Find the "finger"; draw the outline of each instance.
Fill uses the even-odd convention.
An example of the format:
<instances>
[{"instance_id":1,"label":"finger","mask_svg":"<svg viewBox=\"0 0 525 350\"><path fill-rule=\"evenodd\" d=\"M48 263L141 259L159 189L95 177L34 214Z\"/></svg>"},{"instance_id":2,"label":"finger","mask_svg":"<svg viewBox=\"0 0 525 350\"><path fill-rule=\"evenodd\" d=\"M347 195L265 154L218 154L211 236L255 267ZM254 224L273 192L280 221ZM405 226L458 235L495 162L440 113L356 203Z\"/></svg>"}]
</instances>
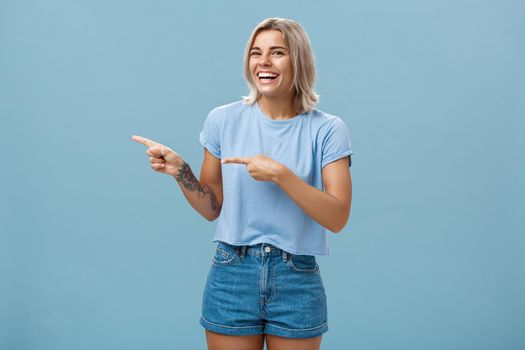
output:
<instances>
[{"instance_id":1,"label":"finger","mask_svg":"<svg viewBox=\"0 0 525 350\"><path fill-rule=\"evenodd\" d=\"M150 165L152 166L151 167L155 170L157 171L162 170L165 168L165 164L161 163L154 163Z\"/></svg>"},{"instance_id":2,"label":"finger","mask_svg":"<svg viewBox=\"0 0 525 350\"><path fill-rule=\"evenodd\" d=\"M146 154L152 157L154 157L161 158L165 156L167 152L161 147L150 147L146 152Z\"/></svg>"},{"instance_id":3,"label":"finger","mask_svg":"<svg viewBox=\"0 0 525 350\"><path fill-rule=\"evenodd\" d=\"M158 144L158 143L154 141L137 135L133 135L132 138L132 140L143 144L149 147L152 147Z\"/></svg>"},{"instance_id":4,"label":"finger","mask_svg":"<svg viewBox=\"0 0 525 350\"><path fill-rule=\"evenodd\" d=\"M248 159L244 157L228 157L221 160L222 165L223 164L230 163L247 164Z\"/></svg>"},{"instance_id":5,"label":"finger","mask_svg":"<svg viewBox=\"0 0 525 350\"><path fill-rule=\"evenodd\" d=\"M150 157L150 162L153 163L163 163L163 164L165 163L165 159L164 158Z\"/></svg>"}]
</instances>

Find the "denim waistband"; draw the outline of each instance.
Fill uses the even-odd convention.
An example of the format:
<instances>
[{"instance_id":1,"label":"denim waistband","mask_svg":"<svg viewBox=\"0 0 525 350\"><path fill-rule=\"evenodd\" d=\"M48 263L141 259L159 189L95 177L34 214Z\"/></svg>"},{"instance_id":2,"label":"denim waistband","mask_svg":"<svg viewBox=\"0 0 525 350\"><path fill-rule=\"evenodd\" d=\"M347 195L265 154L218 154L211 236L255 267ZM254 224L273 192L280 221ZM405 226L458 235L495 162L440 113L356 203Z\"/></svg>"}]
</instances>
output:
<instances>
[{"instance_id":1,"label":"denim waistband","mask_svg":"<svg viewBox=\"0 0 525 350\"><path fill-rule=\"evenodd\" d=\"M242 258L247 254L263 257L264 256L282 256L283 260L286 262L289 258L291 254L272 245L268 243L261 243L253 245L243 245L241 246L237 245L233 246L236 250L237 254ZM224 243L225 242L219 242Z\"/></svg>"}]
</instances>

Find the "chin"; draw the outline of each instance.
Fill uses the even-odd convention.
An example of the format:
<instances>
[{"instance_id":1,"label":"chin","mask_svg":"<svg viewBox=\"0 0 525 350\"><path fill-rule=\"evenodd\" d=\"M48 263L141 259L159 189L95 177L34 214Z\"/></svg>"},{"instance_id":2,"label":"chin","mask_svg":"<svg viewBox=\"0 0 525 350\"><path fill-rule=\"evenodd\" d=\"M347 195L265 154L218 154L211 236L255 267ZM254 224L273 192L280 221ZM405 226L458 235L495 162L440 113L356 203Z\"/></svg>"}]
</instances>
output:
<instances>
[{"instance_id":1,"label":"chin","mask_svg":"<svg viewBox=\"0 0 525 350\"><path fill-rule=\"evenodd\" d=\"M275 92L269 92L259 91L261 95L261 96L268 97L275 97L280 96L280 94Z\"/></svg>"},{"instance_id":2,"label":"chin","mask_svg":"<svg viewBox=\"0 0 525 350\"><path fill-rule=\"evenodd\" d=\"M278 90L274 88L268 89L267 89L263 87L263 89L259 88L258 89L259 92L263 95L270 96L274 96L279 95L279 94Z\"/></svg>"}]
</instances>

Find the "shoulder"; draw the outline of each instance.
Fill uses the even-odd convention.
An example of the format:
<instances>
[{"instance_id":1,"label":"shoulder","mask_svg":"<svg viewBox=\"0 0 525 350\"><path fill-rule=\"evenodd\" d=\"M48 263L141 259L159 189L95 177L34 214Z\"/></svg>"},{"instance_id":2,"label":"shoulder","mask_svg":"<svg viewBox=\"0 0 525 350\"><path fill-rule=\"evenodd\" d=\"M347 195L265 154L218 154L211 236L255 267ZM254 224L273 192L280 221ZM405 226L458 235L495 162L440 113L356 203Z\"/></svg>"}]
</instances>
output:
<instances>
[{"instance_id":1,"label":"shoulder","mask_svg":"<svg viewBox=\"0 0 525 350\"><path fill-rule=\"evenodd\" d=\"M221 105L214 108L209 112L208 116L214 118L224 118L227 116L237 115L241 113L245 110L250 108L250 105L245 104L243 100L236 101Z\"/></svg>"},{"instance_id":2,"label":"shoulder","mask_svg":"<svg viewBox=\"0 0 525 350\"><path fill-rule=\"evenodd\" d=\"M309 116L318 129L322 133L329 133L335 130L343 128L344 130L347 126L343 119L337 115L331 114L321 110L315 108L309 112Z\"/></svg>"}]
</instances>

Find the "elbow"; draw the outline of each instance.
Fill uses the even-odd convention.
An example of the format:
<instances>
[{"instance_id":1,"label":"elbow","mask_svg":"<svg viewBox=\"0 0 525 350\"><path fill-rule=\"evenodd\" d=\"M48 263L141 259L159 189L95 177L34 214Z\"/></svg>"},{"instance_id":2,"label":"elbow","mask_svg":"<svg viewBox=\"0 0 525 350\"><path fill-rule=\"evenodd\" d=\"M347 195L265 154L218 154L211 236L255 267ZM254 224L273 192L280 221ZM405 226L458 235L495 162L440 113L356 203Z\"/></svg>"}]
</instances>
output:
<instances>
[{"instance_id":1,"label":"elbow","mask_svg":"<svg viewBox=\"0 0 525 350\"><path fill-rule=\"evenodd\" d=\"M212 222L216 220L218 217L218 215L209 216L205 216L203 215L206 219L208 222Z\"/></svg>"},{"instance_id":2,"label":"elbow","mask_svg":"<svg viewBox=\"0 0 525 350\"><path fill-rule=\"evenodd\" d=\"M331 231L335 234L339 233L345 226L345 224L335 227L331 228L330 231Z\"/></svg>"},{"instance_id":3,"label":"elbow","mask_svg":"<svg viewBox=\"0 0 525 350\"><path fill-rule=\"evenodd\" d=\"M346 221L342 223L337 223L337 225L332 225L329 227L325 227L333 233L336 234L340 232L345 227L346 223Z\"/></svg>"},{"instance_id":4,"label":"elbow","mask_svg":"<svg viewBox=\"0 0 525 350\"><path fill-rule=\"evenodd\" d=\"M214 221L220 216L221 208L217 209L219 210L214 211L212 216L205 216L205 217L209 222L213 222Z\"/></svg>"},{"instance_id":5,"label":"elbow","mask_svg":"<svg viewBox=\"0 0 525 350\"><path fill-rule=\"evenodd\" d=\"M331 228L328 228L335 234L336 234L342 231L346 225L349 219L349 211L346 211L344 216L343 219Z\"/></svg>"}]
</instances>

